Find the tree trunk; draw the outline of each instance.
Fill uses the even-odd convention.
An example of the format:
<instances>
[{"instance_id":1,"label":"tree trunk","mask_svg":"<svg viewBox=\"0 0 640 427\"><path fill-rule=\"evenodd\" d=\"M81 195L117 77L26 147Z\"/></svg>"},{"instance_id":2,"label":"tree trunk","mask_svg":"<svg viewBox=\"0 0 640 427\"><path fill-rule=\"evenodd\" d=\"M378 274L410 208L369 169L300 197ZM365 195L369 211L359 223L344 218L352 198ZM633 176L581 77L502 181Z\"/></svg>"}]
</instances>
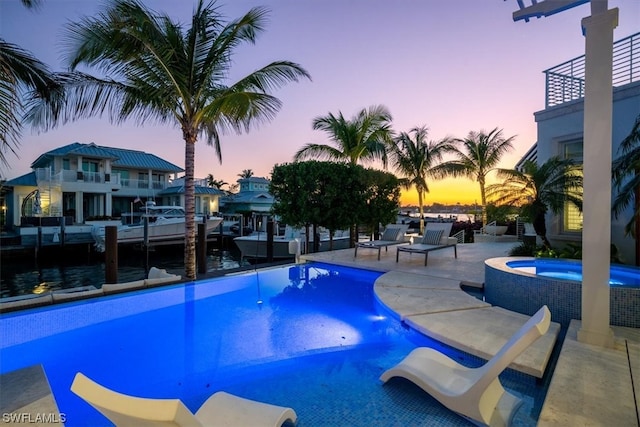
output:
<instances>
[{"instance_id":1,"label":"tree trunk","mask_svg":"<svg viewBox=\"0 0 640 427\"><path fill-rule=\"evenodd\" d=\"M424 236L424 229L425 227L424 223L423 202L422 192L418 191L419 211L419 233Z\"/></svg>"},{"instance_id":2,"label":"tree trunk","mask_svg":"<svg viewBox=\"0 0 640 427\"><path fill-rule=\"evenodd\" d=\"M185 182L184 186L185 208L185 234L184 259L185 277L189 280L196 280L196 249L195 202L195 188L194 184L195 162L195 144L197 139L195 131L191 131L183 128L183 132L185 143Z\"/></svg>"},{"instance_id":3,"label":"tree trunk","mask_svg":"<svg viewBox=\"0 0 640 427\"><path fill-rule=\"evenodd\" d=\"M487 217L486 200L485 183L484 178L481 177L478 181L480 186L482 215L482 225L483 227L487 225L488 219Z\"/></svg>"},{"instance_id":4,"label":"tree trunk","mask_svg":"<svg viewBox=\"0 0 640 427\"><path fill-rule=\"evenodd\" d=\"M546 229L545 212L536 214L533 220L533 226L535 230L537 235L541 237L544 245L547 249L551 248L551 245L546 236Z\"/></svg>"}]
</instances>

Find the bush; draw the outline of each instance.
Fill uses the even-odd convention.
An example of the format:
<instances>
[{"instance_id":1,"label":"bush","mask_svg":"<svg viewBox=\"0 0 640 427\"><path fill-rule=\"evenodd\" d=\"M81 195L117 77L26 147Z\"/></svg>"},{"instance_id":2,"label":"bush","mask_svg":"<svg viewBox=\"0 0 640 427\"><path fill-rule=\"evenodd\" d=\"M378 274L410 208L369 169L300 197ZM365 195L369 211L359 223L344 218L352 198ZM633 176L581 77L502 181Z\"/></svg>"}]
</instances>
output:
<instances>
[{"instance_id":1,"label":"bush","mask_svg":"<svg viewBox=\"0 0 640 427\"><path fill-rule=\"evenodd\" d=\"M521 244L512 248L509 252L509 256L538 256L537 254L541 247L537 247L529 244L521 243Z\"/></svg>"},{"instance_id":2,"label":"bush","mask_svg":"<svg viewBox=\"0 0 640 427\"><path fill-rule=\"evenodd\" d=\"M559 249L549 248L542 246L535 247L531 245L523 244L520 245L513 248L509 253L510 256L533 256L539 258L554 258L573 259L582 260L582 245L575 243L567 243L564 247ZM610 262L621 264L623 261L616 246L611 243L610 250Z\"/></svg>"}]
</instances>

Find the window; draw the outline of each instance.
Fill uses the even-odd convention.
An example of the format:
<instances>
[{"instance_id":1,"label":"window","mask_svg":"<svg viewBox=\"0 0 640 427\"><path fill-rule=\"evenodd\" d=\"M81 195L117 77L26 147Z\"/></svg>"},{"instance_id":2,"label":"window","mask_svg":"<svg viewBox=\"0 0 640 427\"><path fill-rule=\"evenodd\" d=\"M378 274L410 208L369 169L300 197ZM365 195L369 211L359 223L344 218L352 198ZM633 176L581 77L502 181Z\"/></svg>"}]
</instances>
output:
<instances>
[{"instance_id":1,"label":"window","mask_svg":"<svg viewBox=\"0 0 640 427\"><path fill-rule=\"evenodd\" d=\"M583 214L572 204L566 202L563 214L563 232L581 232L583 227ZM571 159L578 163L582 163L583 159L583 139L561 143L562 157L565 159Z\"/></svg>"},{"instance_id":2,"label":"window","mask_svg":"<svg viewBox=\"0 0 640 427\"><path fill-rule=\"evenodd\" d=\"M98 162L95 161L83 160L82 165L82 170L85 172L98 172Z\"/></svg>"}]
</instances>

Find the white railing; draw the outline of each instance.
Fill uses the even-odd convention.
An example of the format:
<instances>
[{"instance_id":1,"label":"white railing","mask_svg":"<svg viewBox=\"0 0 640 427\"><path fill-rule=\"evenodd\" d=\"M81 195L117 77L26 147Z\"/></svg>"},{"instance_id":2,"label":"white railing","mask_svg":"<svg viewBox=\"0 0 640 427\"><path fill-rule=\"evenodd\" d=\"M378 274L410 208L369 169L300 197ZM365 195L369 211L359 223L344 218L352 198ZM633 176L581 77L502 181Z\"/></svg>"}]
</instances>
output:
<instances>
[{"instance_id":1,"label":"white railing","mask_svg":"<svg viewBox=\"0 0 640 427\"><path fill-rule=\"evenodd\" d=\"M585 56L583 55L558 65L544 71L546 84L545 103L546 108L574 100L581 99L584 95L585 63ZM612 85L616 87L640 81L640 32L614 42L613 51Z\"/></svg>"},{"instance_id":2,"label":"white railing","mask_svg":"<svg viewBox=\"0 0 640 427\"><path fill-rule=\"evenodd\" d=\"M160 190L165 189L168 185L166 181L161 181L153 180L155 181L132 179L120 179L120 183L123 188L145 189L149 189Z\"/></svg>"},{"instance_id":3,"label":"white railing","mask_svg":"<svg viewBox=\"0 0 640 427\"><path fill-rule=\"evenodd\" d=\"M92 172L69 170L63 170L57 173L53 174L50 168L39 168L35 170L37 181L39 183L49 182L54 183L73 182L104 183L108 183L114 185L120 185L120 174L111 174L100 172Z\"/></svg>"}]
</instances>

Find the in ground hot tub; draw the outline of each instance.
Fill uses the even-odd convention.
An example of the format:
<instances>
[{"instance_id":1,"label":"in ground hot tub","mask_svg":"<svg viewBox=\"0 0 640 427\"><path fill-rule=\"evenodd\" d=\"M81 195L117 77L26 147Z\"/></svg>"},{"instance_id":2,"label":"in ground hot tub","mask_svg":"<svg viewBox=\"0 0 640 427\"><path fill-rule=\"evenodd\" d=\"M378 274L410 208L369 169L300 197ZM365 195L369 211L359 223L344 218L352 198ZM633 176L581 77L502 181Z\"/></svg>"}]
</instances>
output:
<instances>
[{"instance_id":1,"label":"in ground hot tub","mask_svg":"<svg viewBox=\"0 0 640 427\"><path fill-rule=\"evenodd\" d=\"M531 316L545 303L552 313L552 320L567 326L571 319L581 319L581 294L582 266L581 261L573 260L524 258L520 257L502 257L485 260L485 298L488 303ZM615 326L640 327L640 269L624 266L613 265L610 282L610 323Z\"/></svg>"}]
</instances>

